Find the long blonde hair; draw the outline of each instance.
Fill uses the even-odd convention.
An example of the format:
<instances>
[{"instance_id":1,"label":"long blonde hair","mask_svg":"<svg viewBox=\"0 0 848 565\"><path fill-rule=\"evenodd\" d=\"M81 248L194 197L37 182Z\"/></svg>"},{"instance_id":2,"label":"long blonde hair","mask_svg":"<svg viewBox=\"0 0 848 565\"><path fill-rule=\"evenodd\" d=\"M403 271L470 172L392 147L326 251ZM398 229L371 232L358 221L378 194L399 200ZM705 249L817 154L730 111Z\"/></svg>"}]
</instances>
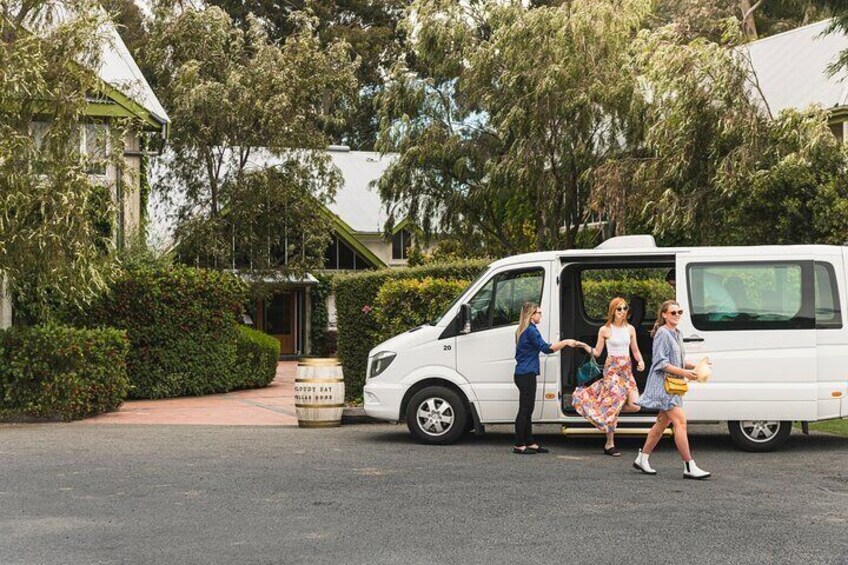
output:
<instances>
[{"instance_id":1,"label":"long blonde hair","mask_svg":"<svg viewBox=\"0 0 848 565\"><path fill-rule=\"evenodd\" d=\"M669 306L674 305L680 305L676 300L665 300L660 306L657 314L657 318L652 329L650 333L651 337L654 337L658 328L665 324L665 320L662 315L668 310Z\"/></svg>"},{"instance_id":2,"label":"long blonde hair","mask_svg":"<svg viewBox=\"0 0 848 565\"><path fill-rule=\"evenodd\" d=\"M523 305L520 313L519 324L515 334L516 343L518 343L521 335L530 325L532 316L534 315L539 306L538 304L531 302L525 302Z\"/></svg>"},{"instance_id":3,"label":"long blonde hair","mask_svg":"<svg viewBox=\"0 0 848 565\"><path fill-rule=\"evenodd\" d=\"M621 297L615 297L610 301L607 319L606 322L606 326L611 327L615 319L616 309L621 305L627 305L627 301ZM625 318L625 327L627 324L627 315Z\"/></svg>"}]
</instances>

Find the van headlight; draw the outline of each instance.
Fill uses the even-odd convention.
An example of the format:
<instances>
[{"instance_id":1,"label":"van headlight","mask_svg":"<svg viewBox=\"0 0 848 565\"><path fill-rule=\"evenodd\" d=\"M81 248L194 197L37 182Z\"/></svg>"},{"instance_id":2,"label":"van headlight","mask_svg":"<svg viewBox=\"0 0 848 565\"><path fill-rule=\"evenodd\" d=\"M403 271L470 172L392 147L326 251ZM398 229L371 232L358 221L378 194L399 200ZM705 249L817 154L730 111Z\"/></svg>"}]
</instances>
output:
<instances>
[{"instance_id":1,"label":"van headlight","mask_svg":"<svg viewBox=\"0 0 848 565\"><path fill-rule=\"evenodd\" d=\"M375 354L371 359L369 365L369 374L368 378L373 378L378 376L385 371L395 358L397 354L389 351L382 351Z\"/></svg>"}]
</instances>

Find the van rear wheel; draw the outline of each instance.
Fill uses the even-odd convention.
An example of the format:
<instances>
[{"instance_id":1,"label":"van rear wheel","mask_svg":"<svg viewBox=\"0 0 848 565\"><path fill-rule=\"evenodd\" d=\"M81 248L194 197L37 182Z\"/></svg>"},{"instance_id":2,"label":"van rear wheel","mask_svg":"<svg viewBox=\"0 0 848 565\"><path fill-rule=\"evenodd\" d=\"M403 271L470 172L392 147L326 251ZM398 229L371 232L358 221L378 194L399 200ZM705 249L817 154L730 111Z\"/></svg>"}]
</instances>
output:
<instances>
[{"instance_id":1,"label":"van rear wheel","mask_svg":"<svg viewBox=\"0 0 848 565\"><path fill-rule=\"evenodd\" d=\"M406 414L407 425L413 436L422 443L443 445L455 443L467 429L468 413L462 398L455 392L448 388L440 386L431 386L418 391L411 399L407 407Z\"/></svg>"},{"instance_id":2,"label":"van rear wheel","mask_svg":"<svg viewBox=\"0 0 848 565\"><path fill-rule=\"evenodd\" d=\"M791 430L792 421L747 420L749 421L728 421L728 427L732 440L740 449L750 452L765 452L772 451L780 447L788 440Z\"/></svg>"}]
</instances>

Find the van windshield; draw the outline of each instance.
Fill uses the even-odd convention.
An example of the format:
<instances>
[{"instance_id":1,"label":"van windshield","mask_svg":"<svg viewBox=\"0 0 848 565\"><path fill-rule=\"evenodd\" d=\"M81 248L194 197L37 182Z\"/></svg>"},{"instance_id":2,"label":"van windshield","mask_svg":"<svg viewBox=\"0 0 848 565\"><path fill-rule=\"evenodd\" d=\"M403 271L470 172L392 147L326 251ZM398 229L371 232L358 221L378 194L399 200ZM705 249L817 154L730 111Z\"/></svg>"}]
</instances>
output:
<instances>
[{"instance_id":1,"label":"van windshield","mask_svg":"<svg viewBox=\"0 0 848 565\"><path fill-rule=\"evenodd\" d=\"M465 287L443 311L441 314L429 322L429 325L434 326L438 324L451 310L470 287L474 285L488 273L491 267L486 267L474 280Z\"/></svg>"}]
</instances>

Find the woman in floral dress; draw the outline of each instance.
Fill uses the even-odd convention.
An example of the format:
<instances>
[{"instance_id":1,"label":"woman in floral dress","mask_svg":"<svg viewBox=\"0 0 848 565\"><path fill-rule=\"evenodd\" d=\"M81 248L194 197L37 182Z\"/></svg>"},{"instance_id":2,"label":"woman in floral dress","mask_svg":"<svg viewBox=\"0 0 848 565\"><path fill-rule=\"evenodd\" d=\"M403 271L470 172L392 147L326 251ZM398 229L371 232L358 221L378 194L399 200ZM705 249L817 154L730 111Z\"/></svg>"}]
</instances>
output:
<instances>
[{"instance_id":1,"label":"woman in floral dress","mask_svg":"<svg viewBox=\"0 0 848 565\"><path fill-rule=\"evenodd\" d=\"M623 298L617 297L610 302L606 324L599 329L597 343L594 349L584 344L586 352L596 357L600 356L606 347L608 353L602 378L587 386L577 388L572 396L572 403L577 412L597 428L606 434L604 453L618 458L622 453L615 447L614 436L620 412L638 412L641 407L637 404L638 390L632 372L630 352L637 361L637 370L644 370L644 362L637 344L635 330L627 321L629 307Z\"/></svg>"}]
</instances>

